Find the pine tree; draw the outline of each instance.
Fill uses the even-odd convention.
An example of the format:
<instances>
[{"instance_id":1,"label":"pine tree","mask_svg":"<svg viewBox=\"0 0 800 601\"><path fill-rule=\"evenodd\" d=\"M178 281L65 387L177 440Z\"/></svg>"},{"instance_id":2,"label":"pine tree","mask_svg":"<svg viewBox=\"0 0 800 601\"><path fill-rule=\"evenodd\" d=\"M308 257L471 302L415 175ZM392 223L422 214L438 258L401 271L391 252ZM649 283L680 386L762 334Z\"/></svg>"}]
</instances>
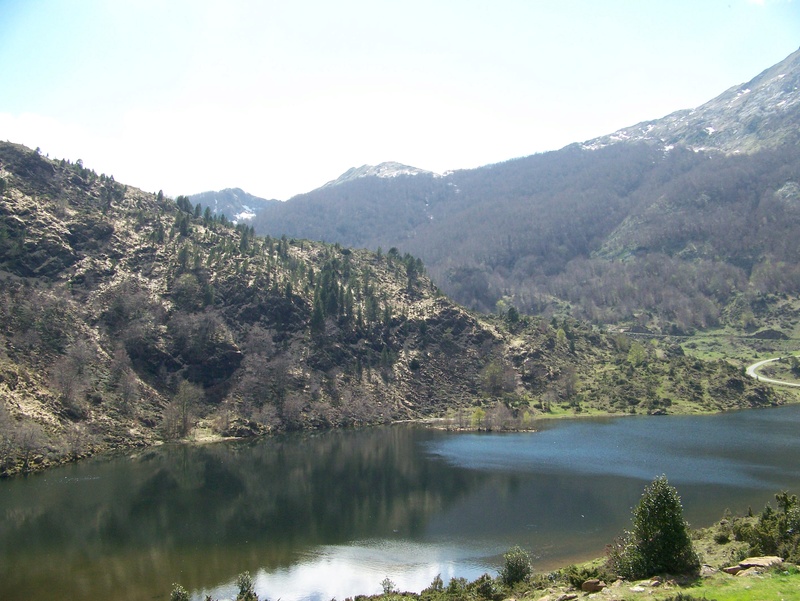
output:
<instances>
[{"instance_id":1,"label":"pine tree","mask_svg":"<svg viewBox=\"0 0 800 601\"><path fill-rule=\"evenodd\" d=\"M320 296L316 294L314 299L310 326L312 334L317 335L321 334L324 330L325 326L325 317Z\"/></svg>"},{"instance_id":2,"label":"pine tree","mask_svg":"<svg viewBox=\"0 0 800 601\"><path fill-rule=\"evenodd\" d=\"M645 488L639 503L633 512L633 528L612 546L609 556L611 568L621 576L628 579L644 578L656 574L686 574L696 572L699 568L699 559L692 546L688 525L684 519L680 499L675 488L669 485L666 477L662 475L656 479Z\"/></svg>"}]
</instances>

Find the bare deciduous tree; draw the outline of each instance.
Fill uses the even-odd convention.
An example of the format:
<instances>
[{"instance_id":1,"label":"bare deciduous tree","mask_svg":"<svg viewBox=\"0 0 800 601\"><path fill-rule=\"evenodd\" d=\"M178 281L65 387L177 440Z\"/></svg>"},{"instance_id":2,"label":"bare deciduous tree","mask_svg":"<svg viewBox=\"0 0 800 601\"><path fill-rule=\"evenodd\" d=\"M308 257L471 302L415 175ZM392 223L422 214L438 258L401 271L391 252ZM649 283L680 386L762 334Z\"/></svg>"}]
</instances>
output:
<instances>
[{"instance_id":1,"label":"bare deciduous tree","mask_svg":"<svg viewBox=\"0 0 800 601\"><path fill-rule=\"evenodd\" d=\"M67 426L64 433L64 442L68 453L74 457L78 457L88 450L92 442L92 436L88 433L85 425L81 423L72 423Z\"/></svg>"},{"instance_id":2,"label":"bare deciduous tree","mask_svg":"<svg viewBox=\"0 0 800 601\"><path fill-rule=\"evenodd\" d=\"M165 438L172 439L184 437L189 433L193 425L195 408L203 398L204 393L201 387L186 380L182 380L174 397L165 407L162 418L162 432Z\"/></svg>"},{"instance_id":3,"label":"bare deciduous tree","mask_svg":"<svg viewBox=\"0 0 800 601\"><path fill-rule=\"evenodd\" d=\"M30 470L30 460L37 454L44 450L46 443L46 438L40 426L32 422L26 422L18 426L15 434L16 446L23 464L21 469L26 472Z\"/></svg>"},{"instance_id":4,"label":"bare deciduous tree","mask_svg":"<svg viewBox=\"0 0 800 601\"><path fill-rule=\"evenodd\" d=\"M16 431L17 425L7 410L4 404L0 403L0 470L6 469L11 463L16 454Z\"/></svg>"},{"instance_id":5,"label":"bare deciduous tree","mask_svg":"<svg viewBox=\"0 0 800 601\"><path fill-rule=\"evenodd\" d=\"M135 374L131 369L127 369L123 374L118 385L120 405L121 409L126 413L130 411L139 397L140 392L138 380Z\"/></svg>"},{"instance_id":6,"label":"bare deciduous tree","mask_svg":"<svg viewBox=\"0 0 800 601\"><path fill-rule=\"evenodd\" d=\"M49 381L51 387L57 395L64 408L74 417L79 417L83 415L82 399L84 392L84 379L76 362L70 356L64 356L57 360L51 368Z\"/></svg>"}]
</instances>

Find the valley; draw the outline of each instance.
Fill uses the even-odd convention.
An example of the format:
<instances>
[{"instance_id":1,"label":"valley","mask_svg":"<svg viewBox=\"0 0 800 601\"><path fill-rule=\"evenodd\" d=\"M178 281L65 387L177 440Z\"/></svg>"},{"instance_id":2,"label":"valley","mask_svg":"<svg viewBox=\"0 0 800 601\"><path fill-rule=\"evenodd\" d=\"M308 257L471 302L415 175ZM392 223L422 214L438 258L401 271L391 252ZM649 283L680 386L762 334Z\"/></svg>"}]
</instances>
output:
<instances>
[{"instance_id":1,"label":"valley","mask_svg":"<svg viewBox=\"0 0 800 601\"><path fill-rule=\"evenodd\" d=\"M3 438L0 467L5 475L34 470L107 450L200 436L245 437L284 431L377 424L478 410L486 416L480 426L502 429L547 414L599 414L692 413L780 405L794 399L793 394L752 380L732 358L697 359L669 338L643 340L566 316L524 316L512 305L499 305L493 315L470 312L448 300L432 282L422 261L395 248L373 252L296 238L256 236L251 225L235 224L183 196L174 200L126 186L79 163L51 160L28 148L0 143L3 195L0 211L0 268L4 273L0 315L4 344L0 360Z\"/></svg>"},{"instance_id":2,"label":"valley","mask_svg":"<svg viewBox=\"0 0 800 601\"><path fill-rule=\"evenodd\" d=\"M354 167L317 189L284 201L259 199L238 188L175 197L130 186L77 160L58 159L14 142L0 142L0 487L0 598L43 598L56 589L75 599L159 597L180 577L195 598L235 596L235 574L251 569L261 594L312 600L372 591L384 576L418 592L436 577L479 579L499 567L502 554L517 543L533 549L539 573L598 556L623 528L642 482L667 472L681 486L691 522L711 527L726 505L761 507L779 491L799 487L797 430L800 402L800 51L703 105L551 152L440 174L393 162Z\"/></svg>"}]
</instances>

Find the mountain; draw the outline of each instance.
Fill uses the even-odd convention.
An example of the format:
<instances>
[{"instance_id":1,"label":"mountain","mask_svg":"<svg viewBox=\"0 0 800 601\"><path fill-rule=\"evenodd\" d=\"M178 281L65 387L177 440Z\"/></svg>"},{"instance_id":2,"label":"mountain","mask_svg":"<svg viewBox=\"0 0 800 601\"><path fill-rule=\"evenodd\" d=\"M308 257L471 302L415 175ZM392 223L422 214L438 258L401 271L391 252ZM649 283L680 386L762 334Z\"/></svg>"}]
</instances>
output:
<instances>
[{"instance_id":1,"label":"mountain","mask_svg":"<svg viewBox=\"0 0 800 601\"><path fill-rule=\"evenodd\" d=\"M386 179L401 176L407 176L426 175L434 177L441 177L435 173L395 162L384 162L376 166L364 165L358 168L351 168L336 179L324 184L322 188L334 186L353 181L361 178L374 177Z\"/></svg>"},{"instance_id":2,"label":"mountain","mask_svg":"<svg viewBox=\"0 0 800 601\"><path fill-rule=\"evenodd\" d=\"M669 343L644 345L576 321L524 317L509 309L502 318L474 315L445 298L430 281L420 260L393 249L379 253L287 237L256 237L248 224L236 224L196 208L185 196L173 200L132 188L79 164L51 160L23 146L0 142L0 475L36 469L113 448L148 445L181 437L249 436L267 432L370 424L454 412L487 428L528 423L534 413L600 411L639 413L715 410L780 403L784 397L749 378L727 361L699 362ZM393 183L428 175L392 177ZM362 185L372 177L339 186Z\"/></svg>"},{"instance_id":3,"label":"mountain","mask_svg":"<svg viewBox=\"0 0 800 601\"><path fill-rule=\"evenodd\" d=\"M800 49L781 62L763 72L749 82L732 87L714 99L695 109L678 111L658 120L644 122L584 143L583 148L594 149L615 143L644 141L664 146L681 146L697 150L717 150L727 153L751 153L762 149L800 142L797 118L798 106L800 102Z\"/></svg>"},{"instance_id":4,"label":"mountain","mask_svg":"<svg viewBox=\"0 0 800 601\"><path fill-rule=\"evenodd\" d=\"M262 210L266 207L279 202L278 200L268 200L249 194L238 188L229 188L219 191L210 191L189 195L190 201L195 204L199 203L205 207L209 207L214 215L224 215L227 219L238 223L252 219Z\"/></svg>"},{"instance_id":5,"label":"mountain","mask_svg":"<svg viewBox=\"0 0 800 601\"><path fill-rule=\"evenodd\" d=\"M800 293L800 283L794 269L798 220L794 207L800 178L797 145L800 128L800 50L745 84L734 87L695 110L682 111L599 138L554 151L436 177L420 175L390 179L365 177L318 189L267 209L252 222L258 233L312 238L373 249L394 247L422 258L436 284L455 300L476 310L493 311L498 300L528 313L567 314L601 324L644 324L666 333L726 325L750 330L777 318L761 297Z\"/></svg>"},{"instance_id":6,"label":"mountain","mask_svg":"<svg viewBox=\"0 0 800 601\"><path fill-rule=\"evenodd\" d=\"M452 191L444 178L434 173L394 163L384 163L376 167L368 166L349 170L336 179L309 193L298 195L283 203L266 207L251 223L259 233L275 232L279 235L337 242L349 247L383 248L402 247L402 241L414 236L417 228L423 227L437 216L440 203L452 200Z\"/></svg>"}]
</instances>

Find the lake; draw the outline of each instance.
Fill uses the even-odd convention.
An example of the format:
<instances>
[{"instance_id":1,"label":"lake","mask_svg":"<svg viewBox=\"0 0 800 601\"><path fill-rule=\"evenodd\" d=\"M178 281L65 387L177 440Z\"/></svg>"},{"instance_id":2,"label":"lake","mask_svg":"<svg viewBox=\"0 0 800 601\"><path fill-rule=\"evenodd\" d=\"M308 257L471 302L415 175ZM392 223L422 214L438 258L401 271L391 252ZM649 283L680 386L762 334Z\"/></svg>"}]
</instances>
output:
<instances>
[{"instance_id":1,"label":"lake","mask_svg":"<svg viewBox=\"0 0 800 601\"><path fill-rule=\"evenodd\" d=\"M100 457L35 475L0 481L0 600L168 599L174 581L183 584L196 599L235 597L235 576L247 569L254 577L260 598L321 601L381 591L381 581L387 576L402 590L422 590L439 573L446 584L453 575L473 579L485 572L496 573L505 551L517 544L533 553L537 572L602 555L605 546L630 525L630 512L647 483L663 472L679 490L688 522L697 527L712 524L729 508L734 512L759 511L781 489L800 492L800 406L708 416L602 418L539 422L539 432L501 434L449 433L412 425L294 435L201 446L168 446L115 457Z\"/></svg>"}]
</instances>

